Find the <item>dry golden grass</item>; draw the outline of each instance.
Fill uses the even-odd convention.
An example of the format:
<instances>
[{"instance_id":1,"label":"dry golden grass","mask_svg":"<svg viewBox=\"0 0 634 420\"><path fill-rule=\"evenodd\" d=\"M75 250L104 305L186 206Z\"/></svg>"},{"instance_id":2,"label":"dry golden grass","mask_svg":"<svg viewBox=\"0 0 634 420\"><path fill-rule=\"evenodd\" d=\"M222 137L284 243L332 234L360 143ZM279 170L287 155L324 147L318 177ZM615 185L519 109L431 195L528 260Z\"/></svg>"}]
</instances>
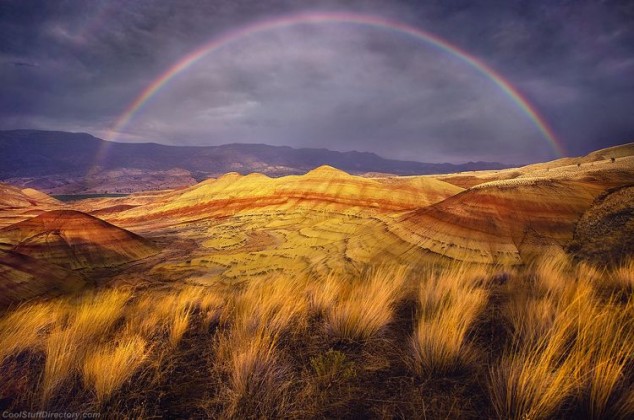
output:
<instances>
[{"instance_id":1,"label":"dry golden grass","mask_svg":"<svg viewBox=\"0 0 634 420\"><path fill-rule=\"evenodd\" d=\"M634 258L632 258L612 272L613 275L608 279L615 281L622 288L628 290L632 290L634 287Z\"/></svg>"},{"instance_id":2,"label":"dry golden grass","mask_svg":"<svg viewBox=\"0 0 634 420\"><path fill-rule=\"evenodd\" d=\"M113 289L91 294L84 295L77 304L76 308L73 311L71 320L69 322L69 328L84 341L93 337L106 334L116 322L122 317L124 307L132 295L129 291Z\"/></svg>"},{"instance_id":3,"label":"dry golden grass","mask_svg":"<svg viewBox=\"0 0 634 420\"><path fill-rule=\"evenodd\" d=\"M176 306L180 308L186 308L193 312L199 312L203 317L207 326L213 323L217 323L220 319L221 314L225 307L226 303L226 297L216 287L186 286L181 290L176 299Z\"/></svg>"},{"instance_id":4,"label":"dry golden grass","mask_svg":"<svg viewBox=\"0 0 634 420\"><path fill-rule=\"evenodd\" d=\"M405 294L406 270L403 266L370 271L365 277L351 281L343 281L336 298L333 287L327 282L321 296L317 293L316 301L320 306L329 303L325 312L326 328L330 335L344 340L363 341L375 337L383 331L394 319L394 307Z\"/></svg>"},{"instance_id":5,"label":"dry golden grass","mask_svg":"<svg viewBox=\"0 0 634 420\"><path fill-rule=\"evenodd\" d=\"M240 417L246 412L251 411L262 417L269 417L279 413L283 413L287 404L286 391L291 383L290 376L290 371L286 363L280 358L278 350L278 337L265 329L249 330L243 327L219 336L217 343L216 360L215 369L221 371L227 378L226 387L222 395L224 416L231 418Z\"/></svg>"},{"instance_id":6,"label":"dry golden grass","mask_svg":"<svg viewBox=\"0 0 634 420\"><path fill-rule=\"evenodd\" d=\"M341 277L333 273L329 273L325 278L317 279L307 285L307 292L309 304L309 308L312 314L323 316L330 307L334 306L346 286L345 281L342 281Z\"/></svg>"},{"instance_id":7,"label":"dry golden grass","mask_svg":"<svg viewBox=\"0 0 634 420\"><path fill-rule=\"evenodd\" d=\"M27 404L51 407L76 399L81 407L145 401L152 416L162 414L150 395L178 398L175 389L191 383L199 407L211 407L207 414L228 418L258 417L349 416L361 403L375 408L362 414L387 413L396 406L405 417L415 416L419 408L438 401L461 401L453 385L423 395L415 383L439 376L447 383L489 383L478 408L502 418L517 419L560 417L627 418L634 416L634 394L631 389L634 348L634 262L611 270L601 270L554 255L525 268L510 271L503 282L492 282L497 269L458 263L443 268L433 267L410 277L404 267L379 267L358 277L330 274L324 278L272 276L220 287L183 285L145 290L134 297L130 291L104 289L79 296L24 305L4 314L0 321L0 366L17 366L21 359L15 356L25 351L39 356L33 358L39 394ZM413 327L397 324L395 308L406 310L414 297L417 303ZM480 320L508 327L508 337L490 337L482 333ZM454 402L426 414L439 417L456 411ZM197 370L181 379L169 375L187 368L194 361ZM375 401L390 401L380 408L361 400L370 394ZM489 347L499 338L502 351L492 355ZM130 396L121 394L121 388L132 390ZM410 368L411 379L401 377ZM76 397L68 392L83 389ZM497 310L490 309L496 298Z\"/></svg>"},{"instance_id":8,"label":"dry golden grass","mask_svg":"<svg viewBox=\"0 0 634 420\"><path fill-rule=\"evenodd\" d=\"M40 303L23 305L7 315L0 320L0 365L8 357L19 353L26 350L35 350L42 349L45 345L45 339L47 331L52 326L63 321L65 310L65 305L61 302L46 302Z\"/></svg>"},{"instance_id":9,"label":"dry golden grass","mask_svg":"<svg viewBox=\"0 0 634 420\"><path fill-rule=\"evenodd\" d=\"M609 274L583 264L575 266L559 262L537 266L536 287L515 294L515 300L509 303L507 313L514 330L512 343L499 365L491 368L490 378L492 402L498 415L503 418L547 418L557 414L566 400L573 398L582 414L591 418L611 418L625 413L634 414L627 395L622 389L626 366L632 363L634 351L634 331L630 309L632 301L625 307L614 300L605 302L598 298L597 287Z\"/></svg>"},{"instance_id":10,"label":"dry golden grass","mask_svg":"<svg viewBox=\"0 0 634 420\"><path fill-rule=\"evenodd\" d=\"M600 295L609 299L626 300L630 299L634 294L634 258L632 258L606 275L600 276L596 279L596 287Z\"/></svg>"},{"instance_id":11,"label":"dry golden grass","mask_svg":"<svg viewBox=\"0 0 634 420\"><path fill-rule=\"evenodd\" d=\"M531 297L524 293L521 293L510 301L506 307L506 315L512 328L515 342L528 342L535 343L545 335L552 327L558 312L558 303L547 297Z\"/></svg>"},{"instance_id":12,"label":"dry golden grass","mask_svg":"<svg viewBox=\"0 0 634 420\"><path fill-rule=\"evenodd\" d=\"M83 379L87 387L94 390L98 402L102 403L106 400L128 380L141 366L147 358L148 351L146 341L138 336L122 337L118 342L103 345L94 349L86 356L82 367Z\"/></svg>"},{"instance_id":13,"label":"dry golden grass","mask_svg":"<svg viewBox=\"0 0 634 420\"><path fill-rule=\"evenodd\" d=\"M291 279L277 278L273 279L258 279L248 284L234 296L231 306L231 310L226 312L224 321L231 327L217 337L214 369L228 378L223 395L223 417L241 417L250 412L255 412L258 416L265 417L277 416L284 412L289 403L286 392L292 382L290 378L290 369L279 353L279 341L281 336L287 334L298 334L305 330L308 311L308 304L305 294L305 283Z\"/></svg>"},{"instance_id":14,"label":"dry golden grass","mask_svg":"<svg viewBox=\"0 0 634 420\"><path fill-rule=\"evenodd\" d=\"M74 372L75 366L81 356L78 353L77 344L77 338L73 331L67 329L55 328L48 337L46 348L46 359L41 387L42 402L46 404L52 396Z\"/></svg>"},{"instance_id":15,"label":"dry golden grass","mask_svg":"<svg viewBox=\"0 0 634 420\"><path fill-rule=\"evenodd\" d=\"M618 392L623 384L628 364L632 364L634 353L634 319L621 306L610 303L606 304L595 303L593 306L585 305L579 309L579 313L575 346L571 353L580 370L577 389L578 397L585 411L593 418L603 418L614 417L616 411L624 409L620 405L624 404L618 397Z\"/></svg>"},{"instance_id":16,"label":"dry golden grass","mask_svg":"<svg viewBox=\"0 0 634 420\"><path fill-rule=\"evenodd\" d=\"M211 293L207 290L202 295L199 302L199 306L203 317L203 323L202 325L203 329L208 330L210 326L215 325L219 323L223 312L226 306L226 298L219 294Z\"/></svg>"},{"instance_id":17,"label":"dry golden grass","mask_svg":"<svg viewBox=\"0 0 634 420\"><path fill-rule=\"evenodd\" d=\"M173 314L170 324L169 333L169 342L172 347L176 347L189 327L191 315L191 309L184 308Z\"/></svg>"},{"instance_id":18,"label":"dry golden grass","mask_svg":"<svg viewBox=\"0 0 634 420\"><path fill-rule=\"evenodd\" d=\"M248 283L243 290L236 294L231 303L231 309L225 313L230 318L226 321L231 323L234 329L255 332L262 330L267 330L273 335L293 331L301 331L306 325L308 310L308 302L306 296L304 279L278 277L276 278L259 278Z\"/></svg>"},{"instance_id":19,"label":"dry golden grass","mask_svg":"<svg viewBox=\"0 0 634 420\"><path fill-rule=\"evenodd\" d=\"M574 378L578 373L578 368L572 359L565 357L566 347L573 324L572 320L561 317L548 335L534 343L529 343L514 349L504 356L498 366L492 367L490 377L492 402L499 417L513 419L546 418L552 416L574 389Z\"/></svg>"},{"instance_id":20,"label":"dry golden grass","mask_svg":"<svg viewBox=\"0 0 634 420\"><path fill-rule=\"evenodd\" d=\"M126 313L126 319L130 324L130 329L148 339L157 339L166 334L172 346L177 346L190 325L194 314L200 314L203 320L202 329L208 329L210 325L218 323L226 306L226 298L220 293L209 287L185 286L177 292L165 293L154 293L139 297L128 309Z\"/></svg>"},{"instance_id":21,"label":"dry golden grass","mask_svg":"<svg viewBox=\"0 0 634 420\"><path fill-rule=\"evenodd\" d=\"M411 340L411 345L414 370L419 374L449 373L454 372L466 366L471 362L473 354L471 348L466 341L467 332L484 308L488 297L487 292L478 286L478 279L486 274L479 269L468 270L463 267L444 269L441 273L430 274L429 278L421 283L419 289L419 306L418 318L414 333Z\"/></svg>"},{"instance_id":22,"label":"dry golden grass","mask_svg":"<svg viewBox=\"0 0 634 420\"><path fill-rule=\"evenodd\" d=\"M534 281L533 288L536 293L542 295L560 294L567 290L571 280L569 274L572 262L568 256L562 253L554 253L553 255L543 256L534 262L530 271L533 273Z\"/></svg>"},{"instance_id":23,"label":"dry golden grass","mask_svg":"<svg viewBox=\"0 0 634 420\"><path fill-rule=\"evenodd\" d=\"M94 342L109 334L112 327L122 316L124 306L131 296L130 292L117 290L108 290L100 292L86 294L77 300L68 302L69 319L63 324L57 325L48 337L45 350L46 357L41 387L42 391L42 401L45 405L53 395L68 379L74 375L83 362L85 355Z\"/></svg>"},{"instance_id":24,"label":"dry golden grass","mask_svg":"<svg viewBox=\"0 0 634 420\"><path fill-rule=\"evenodd\" d=\"M204 301L204 312L203 324L208 323L209 312L212 312L211 320L225 327L223 331L217 335L215 341L212 374L227 378L221 396L221 416L230 418L247 416L256 413L258 417L275 417L285 413L292 403L288 397L287 390L292 382L290 369L279 351L280 338L284 336L297 336L304 332L307 325L309 308L304 278L268 277L254 279L237 290L233 294L225 304L224 311L218 311L220 300L208 299Z\"/></svg>"}]
</instances>

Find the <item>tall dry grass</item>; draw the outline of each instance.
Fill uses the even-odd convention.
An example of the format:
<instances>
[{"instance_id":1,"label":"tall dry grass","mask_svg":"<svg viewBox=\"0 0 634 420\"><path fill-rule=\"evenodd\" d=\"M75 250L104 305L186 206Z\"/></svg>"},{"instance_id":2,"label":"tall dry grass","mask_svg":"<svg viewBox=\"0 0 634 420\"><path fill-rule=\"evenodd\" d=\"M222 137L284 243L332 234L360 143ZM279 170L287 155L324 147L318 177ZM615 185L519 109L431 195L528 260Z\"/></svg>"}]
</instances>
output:
<instances>
[{"instance_id":1,"label":"tall dry grass","mask_svg":"<svg viewBox=\"0 0 634 420\"><path fill-rule=\"evenodd\" d=\"M596 287L600 296L609 299L615 299L623 302L626 301L631 300L634 295L634 258L631 258L623 263L623 264L605 275L599 277L596 281Z\"/></svg>"},{"instance_id":2,"label":"tall dry grass","mask_svg":"<svg viewBox=\"0 0 634 420\"><path fill-rule=\"evenodd\" d=\"M45 347L46 337L51 327L63 323L67 312L65 303L61 301L56 301L52 302L48 302L28 304L21 306L4 316L0 321L0 366L6 358L16 355L27 350L33 351L41 350Z\"/></svg>"},{"instance_id":3,"label":"tall dry grass","mask_svg":"<svg viewBox=\"0 0 634 420\"><path fill-rule=\"evenodd\" d=\"M315 279L306 285L306 292L309 305L309 310L312 315L319 316L324 316L327 310L337 302L345 286L345 281L341 277L334 273L330 273L323 277Z\"/></svg>"},{"instance_id":4,"label":"tall dry grass","mask_svg":"<svg viewBox=\"0 0 634 420\"><path fill-rule=\"evenodd\" d=\"M172 347L176 347L182 339L190 324L190 319L192 314L190 308L182 308L173 314L170 321L169 326L169 342Z\"/></svg>"},{"instance_id":5,"label":"tall dry grass","mask_svg":"<svg viewBox=\"0 0 634 420\"><path fill-rule=\"evenodd\" d=\"M84 340L108 333L115 323L122 318L124 307L131 297L131 291L113 289L99 292L86 294L75 304L69 324L68 328Z\"/></svg>"},{"instance_id":6,"label":"tall dry grass","mask_svg":"<svg viewBox=\"0 0 634 420\"><path fill-rule=\"evenodd\" d=\"M226 386L222 393L223 417L242 417L249 414L264 418L284 416L292 402L288 394L288 390L293 382L291 371L287 362L280 352L280 337L298 335L306 330L308 314L308 302L303 281L297 279L279 278L262 278L247 284L232 300L230 310L226 312L224 321L230 328L217 336L215 348L215 362L212 370L227 378Z\"/></svg>"},{"instance_id":7,"label":"tall dry grass","mask_svg":"<svg viewBox=\"0 0 634 420\"><path fill-rule=\"evenodd\" d=\"M522 345L518 345L510 351L503 357L498 365L491 368L490 377L490 385L492 401L495 410L500 418L516 419L539 418L547 418L555 414L574 389L574 378L578 373L578 367L571 359L566 357L571 330L574 326L574 319L563 316L557 319L554 326L547 335L534 342L529 341Z\"/></svg>"},{"instance_id":8,"label":"tall dry grass","mask_svg":"<svg viewBox=\"0 0 634 420\"><path fill-rule=\"evenodd\" d=\"M146 360L148 353L147 341L138 336L126 336L112 343L99 346L86 355L82 368L83 379L88 388L94 390L98 403L103 403L131 377L141 366Z\"/></svg>"},{"instance_id":9,"label":"tall dry grass","mask_svg":"<svg viewBox=\"0 0 634 420\"><path fill-rule=\"evenodd\" d=\"M477 408L503 418L518 419L574 416L588 418L631 418L634 414L633 372L634 358L634 263L629 262L613 270L599 269L567 259L561 255L551 255L530 266L516 269L501 282L492 282L496 269L457 263L443 268L433 267L413 277L404 267L381 267L356 278L332 273L324 278L278 276L218 287L181 285L145 290L136 294L120 290L101 290L73 298L62 298L20 306L0 317L0 366L23 362L17 355L26 351L43 356L33 360L39 379L38 396L28 404L52 407L76 399L75 405L108 407L120 401L122 406L138 400L156 404L149 395L170 395L161 404L175 396L172 372L182 372L192 360L199 371L191 372L199 406L213 406L209 414L229 418L270 418L349 414L362 405L370 414L397 407L404 417L416 415L415 407L433 405L437 396L454 392L462 382L489 384ZM505 348L500 354L490 354L480 319L508 327L508 337L496 344ZM415 323L399 325L395 312L401 303L416 298ZM420 377L442 376L447 388L420 392ZM364 352L349 354L346 349L358 346L341 345L340 339L363 343ZM391 398L381 410L371 402ZM400 352L404 350L407 364L395 359ZM452 393L446 401L458 401L461 395ZM442 417L442 409L426 414ZM320 411L321 402L334 411ZM409 366L411 378L402 378ZM454 371L466 375L451 378ZM122 396L122 387L132 393ZM137 385L130 378L142 378ZM361 400L370 394L375 400ZM193 402L172 401L175 405ZM406 402L414 394L418 400Z\"/></svg>"},{"instance_id":10,"label":"tall dry grass","mask_svg":"<svg viewBox=\"0 0 634 420\"><path fill-rule=\"evenodd\" d=\"M46 358L41 386L41 396L43 404L46 404L54 393L60 388L69 377L73 375L75 368L83 355L84 347L78 348L77 335L71 330L57 327L53 330L49 336L47 341L45 350Z\"/></svg>"},{"instance_id":11,"label":"tall dry grass","mask_svg":"<svg viewBox=\"0 0 634 420\"><path fill-rule=\"evenodd\" d=\"M626 370L634 361L634 321L629 310L623 310L622 306L613 301L606 304L595 301L593 306L585 305L578 309L576 341L570 357L574 359L580 370L577 380L576 396L585 414L592 418L604 418L615 417L618 412L628 411L627 395L622 395L628 388L626 376L631 373Z\"/></svg>"},{"instance_id":12,"label":"tall dry grass","mask_svg":"<svg viewBox=\"0 0 634 420\"><path fill-rule=\"evenodd\" d=\"M315 291L314 304L325 307L326 328L330 335L339 339L355 341L364 341L375 337L385 330L394 319L394 310L397 303L402 299L406 292L407 269L403 267L396 267L390 268L385 267L370 271L363 277L349 281L342 280L337 290L333 284L333 279L327 280L323 289Z\"/></svg>"},{"instance_id":13,"label":"tall dry grass","mask_svg":"<svg viewBox=\"0 0 634 420\"><path fill-rule=\"evenodd\" d=\"M546 260L535 268L525 289L516 284L513 296L507 307L507 316L513 328L513 340L499 364L490 369L490 384L492 403L498 416L505 418L547 418L558 414L568 406L575 406L577 411L590 418L610 418L632 412L626 386L626 367L634 361L634 332L630 308L631 302L625 306L614 299L606 301L600 298L601 281L611 274L584 264L575 265L561 259L555 262Z\"/></svg>"},{"instance_id":14,"label":"tall dry grass","mask_svg":"<svg viewBox=\"0 0 634 420\"><path fill-rule=\"evenodd\" d=\"M139 297L128 309L126 313L126 319L130 324L130 328L147 339L160 339L166 335L172 347L176 347L180 342L186 331L190 328L194 315L201 317L203 321L201 327L206 330L211 325L219 322L226 305L226 299L224 295L211 287L191 286L186 286L177 291L155 293Z\"/></svg>"},{"instance_id":15,"label":"tall dry grass","mask_svg":"<svg viewBox=\"0 0 634 420\"><path fill-rule=\"evenodd\" d=\"M275 277L273 278L258 278L248 283L241 291L237 292L229 303L232 308L224 313L229 317L226 321L230 323L234 329L248 331L268 330L273 335L295 331L300 333L306 326L309 306L306 296L306 284L304 279L284 277Z\"/></svg>"},{"instance_id":16,"label":"tall dry grass","mask_svg":"<svg viewBox=\"0 0 634 420\"><path fill-rule=\"evenodd\" d=\"M427 273L428 278L421 282L418 293L419 307L416 326L410 342L414 369L419 374L446 374L458 371L472 363L474 355L473 348L467 343L467 333L486 305L488 297L487 291L481 287L481 281L488 273L481 268L469 268L463 264L450 268L437 273Z\"/></svg>"},{"instance_id":17,"label":"tall dry grass","mask_svg":"<svg viewBox=\"0 0 634 420\"><path fill-rule=\"evenodd\" d=\"M290 368L280 354L278 336L264 328L259 328L255 331L242 328L232 330L224 334L219 335L216 346L216 358L213 370L219 371L227 378L225 387L220 393L223 417L234 418L252 415L263 418L283 416L291 402L287 392L293 381Z\"/></svg>"},{"instance_id":18,"label":"tall dry grass","mask_svg":"<svg viewBox=\"0 0 634 420\"><path fill-rule=\"evenodd\" d=\"M55 392L76 373L83 362L85 355L95 343L108 335L116 322L122 318L124 306L131 297L131 292L118 290L109 290L87 294L76 300L67 302L69 317L65 324L57 325L47 338L45 350L45 363L41 386L41 393L42 403L46 405Z\"/></svg>"}]
</instances>

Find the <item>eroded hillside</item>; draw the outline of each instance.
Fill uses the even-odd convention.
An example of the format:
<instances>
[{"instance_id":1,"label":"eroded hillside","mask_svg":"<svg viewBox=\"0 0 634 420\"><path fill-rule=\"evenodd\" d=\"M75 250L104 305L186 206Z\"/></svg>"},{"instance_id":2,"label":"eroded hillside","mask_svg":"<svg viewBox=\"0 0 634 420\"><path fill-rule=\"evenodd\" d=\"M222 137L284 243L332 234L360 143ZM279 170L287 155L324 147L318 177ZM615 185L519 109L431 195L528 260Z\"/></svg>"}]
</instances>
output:
<instances>
[{"instance_id":1,"label":"eroded hillside","mask_svg":"<svg viewBox=\"0 0 634 420\"><path fill-rule=\"evenodd\" d=\"M431 263L458 262L513 265L529 263L548 249L558 252L570 245L578 221L603 192L634 183L634 148L631 144L592 153L582 158L569 158L507 170L457 174L452 176L368 177L355 176L329 166L322 166L306 174L272 178L259 174L242 175L231 173L181 189L132 194L126 197L88 199L71 203L60 203L41 193L4 186L2 223L17 222L0 230L4 249L63 267L75 269L105 268L99 274L116 282L141 283L182 281L204 284L218 280L236 281L278 273L293 274L358 273L367 265L400 264L415 267Z\"/></svg>"}]
</instances>

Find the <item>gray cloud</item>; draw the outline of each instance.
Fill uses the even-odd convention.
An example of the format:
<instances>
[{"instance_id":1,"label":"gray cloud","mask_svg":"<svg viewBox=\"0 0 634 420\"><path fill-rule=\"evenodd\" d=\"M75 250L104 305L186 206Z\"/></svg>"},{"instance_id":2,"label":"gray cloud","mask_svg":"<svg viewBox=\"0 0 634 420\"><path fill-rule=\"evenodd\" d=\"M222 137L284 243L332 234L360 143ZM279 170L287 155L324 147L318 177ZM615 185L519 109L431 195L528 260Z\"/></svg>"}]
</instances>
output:
<instances>
[{"instance_id":1,"label":"gray cloud","mask_svg":"<svg viewBox=\"0 0 634 420\"><path fill-rule=\"evenodd\" d=\"M249 142L375 152L387 157L428 161L494 160L518 163L555 157L553 151L524 113L495 85L464 62L403 34L351 25L317 25L281 29L244 38L208 56L178 76L148 102L116 138L120 141L156 141L168 144L214 144ZM0 108L0 128L33 128L86 131L103 136L131 101L153 80L183 56L221 33L257 20L308 10L301 1L125 1L120 0L43 2L28 0L0 2L0 65ZM388 17L434 32L493 66L524 94L550 122L572 155L634 139L634 121L630 113L634 103L634 8L626 1L433 1L326 1L310 2L310 10L350 11Z\"/></svg>"}]
</instances>

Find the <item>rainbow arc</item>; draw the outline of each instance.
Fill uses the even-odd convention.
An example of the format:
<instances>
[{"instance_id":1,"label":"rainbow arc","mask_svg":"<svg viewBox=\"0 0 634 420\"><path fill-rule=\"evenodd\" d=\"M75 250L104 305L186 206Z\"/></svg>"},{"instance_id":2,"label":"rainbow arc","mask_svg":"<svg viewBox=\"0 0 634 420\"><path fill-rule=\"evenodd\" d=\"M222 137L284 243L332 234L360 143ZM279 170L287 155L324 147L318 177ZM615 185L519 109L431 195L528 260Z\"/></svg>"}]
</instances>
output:
<instances>
[{"instance_id":1,"label":"rainbow arc","mask_svg":"<svg viewBox=\"0 0 634 420\"><path fill-rule=\"evenodd\" d=\"M225 48L247 37L266 32L299 25L312 24L343 24L358 25L396 32L410 36L424 43L458 58L488 79L516 104L539 131L558 156L566 155L565 148L545 119L529 101L506 79L483 61L460 48L433 34L409 25L380 17L347 13L305 13L261 21L224 33L186 55L152 81L129 105L119 117L108 133L107 140L116 140L117 135L122 131L149 100L167 84L203 58L222 48ZM102 150L97 157L98 162L106 154L108 150Z\"/></svg>"}]
</instances>

